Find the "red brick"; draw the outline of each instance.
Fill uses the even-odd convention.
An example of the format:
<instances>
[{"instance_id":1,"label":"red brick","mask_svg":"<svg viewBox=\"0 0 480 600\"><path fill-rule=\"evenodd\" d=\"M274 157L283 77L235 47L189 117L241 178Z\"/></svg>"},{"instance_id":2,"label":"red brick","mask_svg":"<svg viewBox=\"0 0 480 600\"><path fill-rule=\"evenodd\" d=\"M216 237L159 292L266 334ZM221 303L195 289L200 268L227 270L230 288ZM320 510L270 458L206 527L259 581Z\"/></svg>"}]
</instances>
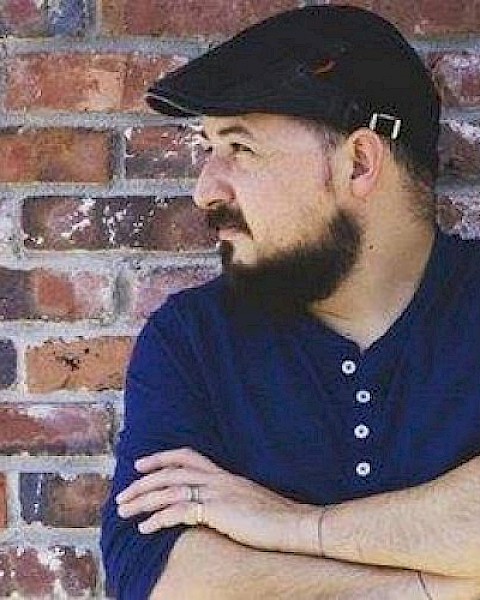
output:
<instances>
[{"instance_id":1,"label":"red brick","mask_svg":"<svg viewBox=\"0 0 480 600\"><path fill-rule=\"evenodd\" d=\"M474 107L480 104L480 53L466 52L450 52L448 53L431 53L427 59L427 64L431 68L433 77L436 83L442 99L442 103L446 106L453 107Z\"/></svg>"},{"instance_id":2,"label":"red brick","mask_svg":"<svg viewBox=\"0 0 480 600\"><path fill-rule=\"evenodd\" d=\"M98 577L97 565L91 551L79 551L72 547L54 546L43 549L19 546L3 546L0 550L0 564L4 575L0 579L0 596L4 598L13 596L38 600L42 598L71 598L82 597L94 598Z\"/></svg>"},{"instance_id":3,"label":"red brick","mask_svg":"<svg viewBox=\"0 0 480 600\"><path fill-rule=\"evenodd\" d=\"M47 29L47 0L3 0L0 4L0 33L21 36L36 36L45 34Z\"/></svg>"},{"instance_id":4,"label":"red brick","mask_svg":"<svg viewBox=\"0 0 480 600\"><path fill-rule=\"evenodd\" d=\"M7 525L7 497L6 478L4 474L0 474L0 528L5 528Z\"/></svg>"},{"instance_id":5,"label":"red brick","mask_svg":"<svg viewBox=\"0 0 480 600\"><path fill-rule=\"evenodd\" d=\"M0 131L0 143L2 147L3 160L0 164L0 182L20 183L41 182L78 182L107 183L110 178L110 134L85 130L53 129L33 130L17 129Z\"/></svg>"},{"instance_id":6,"label":"red brick","mask_svg":"<svg viewBox=\"0 0 480 600\"><path fill-rule=\"evenodd\" d=\"M443 175L447 175L460 176L463 180L468 179L477 179L480 171L480 124L464 122L452 119L445 122L443 127L439 145L439 149L441 168Z\"/></svg>"},{"instance_id":7,"label":"red brick","mask_svg":"<svg viewBox=\"0 0 480 600\"><path fill-rule=\"evenodd\" d=\"M198 286L212 279L220 274L220 270L213 267L191 267L193 268L173 269L156 269L139 275L133 285L133 314L136 318L141 319L145 318L165 301L168 295L186 288Z\"/></svg>"},{"instance_id":8,"label":"red brick","mask_svg":"<svg viewBox=\"0 0 480 600\"><path fill-rule=\"evenodd\" d=\"M386 18L399 28L405 35L422 37L426 36L473 33L480 33L480 0L459 0L455 2L447 0L385 0L350 0L348 4L372 10ZM332 0L331 4L345 4L344 0Z\"/></svg>"},{"instance_id":9,"label":"red brick","mask_svg":"<svg viewBox=\"0 0 480 600\"><path fill-rule=\"evenodd\" d=\"M111 285L106 277L90 273L79 272L74 275L52 272L42 269L37 269L29 272L6 269L0 267L0 320L28 319L71 320L85 318L103 318L112 311L112 294Z\"/></svg>"},{"instance_id":10,"label":"red brick","mask_svg":"<svg viewBox=\"0 0 480 600\"><path fill-rule=\"evenodd\" d=\"M39 522L46 526L63 527L92 527L100 525L100 511L109 491L111 482L107 477L94 473L69 476L52 473L21 473L20 478L20 498L22 509L22 517L28 523Z\"/></svg>"},{"instance_id":11,"label":"red brick","mask_svg":"<svg viewBox=\"0 0 480 600\"><path fill-rule=\"evenodd\" d=\"M25 201L23 212L22 223L25 234L25 244L27 248L41 250L65 250L76 249L99 250L126 248L141 248L149 250L176 251L192 251L203 250L213 247L215 239L214 232L208 228L204 212L196 208L189 197L162 199L157 197L137 198L80 199L51 197L49 198L30 198Z\"/></svg>"},{"instance_id":12,"label":"red brick","mask_svg":"<svg viewBox=\"0 0 480 600\"><path fill-rule=\"evenodd\" d=\"M220 35L232 34L270 15L298 6L296 0L241 0L227 3L223 0L160 0L137 0L133 3L126 0L104 0L102 4L103 8L103 24L105 33L116 35L157 35L182 37Z\"/></svg>"},{"instance_id":13,"label":"red brick","mask_svg":"<svg viewBox=\"0 0 480 600\"><path fill-rule=\"evenodd\" d=\"M132 344L132 339L128 337L105 337L85 340L81 339L71 342L65 342L61 340L50 340L37 347L27 347L26 356L27 383L29 391L36 393L44 393L64 389L86 389L94 391L113 389L122 389L124 381L124 373L131 350Z\"/></svg>"},{"instance_id":14,"label":"red brick","mask_svg":"<svg viewBox=\"0 0 480 600\"><path fill-rule=\"evenodd\" d=\"M8 110L40 110L89 112L93 111L106 112L118 111L145 112L149 110L144 100L145 91L151 82L185 63L187 58L178 56L148 57L144 56L112 54L103 55L97 54L43 54L20 55L7 60L7 88L5 104Z\"/></svg>"},{"instance_id":15,"label":"red brick","mask_svg":"<svg viewBox=\"0 0 480 600\"><path fill-rule=\"evenodd\" d=\"M473 191L440 195L438 202L438 221L443 230L451 234L456 234L466 239L480 239L480 193Z\"/></svg>"},{"instance_id":16,"label":"red brick","mask_svg":"<svg viewBox=\"0 0 480 600\"><path fill-rule=\"evenodd\" d=\"M198 142L198 137L191 128L180 126L166 126L162 127L150 127L133 129L127 132L126 168L127 178L145 178L149 179L172 178L192 178L199 175L204 157Z\"/></svg>"},{"instance_id":17,"label":"red brick","mask_svg":"<svg viewBox=\"0 0 480 600\"><path fill-rule=\"evenodd\" d=\"M111 410L100 406L61 405L22 405L0 404L0 452L7 455L26 453L34 455L51 454L97 454L110 452L110 438L113 426Z\"/></svg>"},{"instance_id":18,"label":"red brick","mask_svg":"<svg viewBox=\"0 0 480 600\"><path fill-rule=\"evenodd\" d=\"M34 270L31 277L32 296L35 308L34 318L41 318L69 320L88 318L93 319L98 318L103 319L112 315L113 311L112 287L109 282L107 277L85 272L80 272L70 276L57 273L53 273L43 270Z\"/></svg>"}]
</instances>

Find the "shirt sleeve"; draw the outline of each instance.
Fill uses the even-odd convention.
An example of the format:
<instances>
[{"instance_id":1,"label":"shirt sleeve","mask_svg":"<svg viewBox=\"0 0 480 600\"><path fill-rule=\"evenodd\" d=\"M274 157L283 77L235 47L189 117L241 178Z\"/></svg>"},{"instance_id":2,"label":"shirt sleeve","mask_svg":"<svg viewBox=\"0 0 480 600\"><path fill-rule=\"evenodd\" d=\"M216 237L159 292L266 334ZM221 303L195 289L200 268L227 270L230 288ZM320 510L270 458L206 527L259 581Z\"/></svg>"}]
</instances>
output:
<instances>
[{"instance_id":1,"label":"shirt sleeve","mask_svg":"<svg viewBox=\"0 0 480 600\"><path fill-rule=\"evenodd\" d=\"M150 317L137 339L127 371L125 391L125 416L124 425L115 447L116 466L110 494L103 506L100 543L106 576L107 593L120 600L146 600L165 567L170 552L175 542L188 526L177 526L146 535L138 533L137 524L149 515L143 515L128 519L119 518L116 509L115 496L141 475L133 467L135 459L163 450L190 446L218 463L221 452L209 409L205 383L184 325L177 316L171 299Z\"/></svg>"}]
</instances>

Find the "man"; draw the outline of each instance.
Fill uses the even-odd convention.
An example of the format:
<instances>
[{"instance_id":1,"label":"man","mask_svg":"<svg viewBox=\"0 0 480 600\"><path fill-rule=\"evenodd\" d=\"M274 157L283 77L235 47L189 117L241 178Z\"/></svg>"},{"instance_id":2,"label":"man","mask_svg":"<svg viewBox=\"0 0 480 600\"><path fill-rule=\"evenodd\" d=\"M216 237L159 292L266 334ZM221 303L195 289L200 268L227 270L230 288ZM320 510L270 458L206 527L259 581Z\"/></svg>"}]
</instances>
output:
<instances>
[{"instance_id":1,"label":"man","mask_svg":"<svg viewBox=\"0 0 480 600\"><path fill-rule=\"evenodd\" d=\"M223 275L209 284L174 295L150 317L137 342L127 375L125 426L117 447L117 465L112 493L103 510L102 546L109 585L118 598L238 600L268 599L480 599L480 305L478 291L480 244L446 237L435 227L433 186L436 178L439 102L432 83L415 52L389 23L369 12L350 7L319 6L286 12L257 25L156 83L147 97L152 107L171 116L204 115L202 138L208 155L195 192L195 203L206 211L222 242Z\"/></svg>"}]
</instances>

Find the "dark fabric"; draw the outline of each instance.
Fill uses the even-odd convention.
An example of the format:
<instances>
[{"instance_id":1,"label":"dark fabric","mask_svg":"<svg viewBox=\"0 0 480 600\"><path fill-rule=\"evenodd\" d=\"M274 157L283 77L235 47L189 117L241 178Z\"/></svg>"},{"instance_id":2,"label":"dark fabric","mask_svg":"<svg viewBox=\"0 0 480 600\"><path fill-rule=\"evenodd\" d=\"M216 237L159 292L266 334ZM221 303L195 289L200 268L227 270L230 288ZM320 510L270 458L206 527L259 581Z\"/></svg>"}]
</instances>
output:
<instances>
[{"instance_id":1,"label":"dark fabric","mask_svg":"<svg viewBox=\"0 0 480 600\"><path fill-rule=\"evenodd\" d=\"M171 296L165 305L153 314L140 335L128 370L125 426L117 447L118 461L112 494L103 508L102 546L108 581L119 599L144 600L162 571L172 547L184 526L146 536L137 533L134 520L123 521L116 516L113 496L136 477L132 467L134 458L164 449L188 445L205 454L219 464L294 499L314 504L329 504L424 483L480 454L480 243L448 237L439 232L421 284L409 306L388 331L365 352L312 317L302 315L285 323L269 320L265 314L248 313L225 303L225 282L222 276L206 285ZM359 424L368 426L370 433L364 440L353 433ZM356 364L355 373L345 374L341 367L349 360ZM370 402L358 402L358 391L370 392ZM370 474L357 473L358 464L369 463Z\"/></svg>"}]
</instances>

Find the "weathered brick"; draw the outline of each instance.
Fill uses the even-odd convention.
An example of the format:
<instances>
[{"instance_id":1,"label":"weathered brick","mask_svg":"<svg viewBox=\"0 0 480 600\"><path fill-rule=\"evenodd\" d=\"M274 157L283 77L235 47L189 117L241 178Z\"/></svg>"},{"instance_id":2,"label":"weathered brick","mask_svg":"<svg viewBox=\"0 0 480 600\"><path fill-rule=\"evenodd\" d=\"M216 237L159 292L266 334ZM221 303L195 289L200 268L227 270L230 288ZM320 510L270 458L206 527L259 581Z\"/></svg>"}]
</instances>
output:
<instances>
[{"instance_id":1,"label":"weathered brick","mask_svg":"<svg viewBox=\"0 0 480 600\"><path fill-rule=\"evenodd\" d=\"M85 19L85 11L84 0L56 0L53 2L48 2L48 33L55 36L64 35L78 35L84 33L86 24Z\"/></svg>"},{"instance_id":2,"label":"weathered brick","mask_svg":"<svg viewBox=\"0 0 480 600\"><path fill-rule=\"evenodd\" d=\"M131 129L126 132L127 139L126 158L126 170L128 178L145 178L149 179L172 178L192 178L198 176L204 159L204 155L198 143L198 136L190 127L176 126L165 126L163 127L151 127Z\"/></svg>"},{"instance_id":3,"label":"weathered brick","mask_svg":"<svg viewBox=\"0 0 480 600\"><path fill-rule=\"evenodd\" d=\"M451 107L474 107L480 104L480 53L468 52L463 52L433 53L429 54L426 61L431 70L441 96L443 105Z\"/></svg>"},{"instance_id":4,"label":"weathered brick","mask_svg":"<svg viewBox=\"0 0 480 600\"><path fill-rule=\"evenodd\" d=\"M20 129L0 130L0 141L3 159L0 163L0 182L20 183L41 182L74 182L107 183L111 177L110 160L110 133L85 130L53 129L32 130Z\"/></svg>"},{"instance_id":5,"label":"weathered brick","mask_svg":"<svg viewBox=\"0 0 480 600\"><path fill-rule=\"evenodd\" d=\"M81 272L73 274L56 273L42 269L37 269L30 271L19 271L0 267L0 320L28 319L71 320L85 318L104 318L113 312L112 301L112 287L106 277L90 273Z\"/></svg>"},{"instance_id":6,"label":"weathered brick","mask_svg":"<svg viewBox=\"0 0 480 600\"><path fill-rule=\"evenodd\" d=\"M16 349L12 341L7 339L0 339L0 389L5 389L15 385L17 374L17 354Z\"/></svg>"},{"instance_id":7,"label":"weathered brick","mask_svg":"<svg viewBox=\"0 0 480 600\"><path fill-rule=\"evenodd\" d=\"M463 180L474 179L478 179L480 171L480 124L463 122L455 119L451 119L444 122L442 129L439 146L439 151L441 168L443 175L458 176Z\"/></svg>"},{"instance_id":8,"label":"weathered brick","mask_svg":"<svg viewBox=\"0 0 480 600\"><path fill-rule=\"evenodd\" d=\"M6 482L6 478L4 474L0 474L0 528L5 528L7 525L7 495Z\"/></svg>"},{"instance_id":9,"label":"weathered brick","mask_svg":"<svg viewBox=\"0 0 480 600\"><path fill-rule=\"evenodd\" d=\"M171 56L130 56L127 63L122 109L126 111L143 112L153 112L145 103L144 96L147 90L155 80L178 68L188 62L188 57L176 54Z\"/></svg>"},{"instance_id":10,"label":"weathered brick","mask_svg":"<svg viewBox=\"0 0 480 600\"><path fill-rule=\"evenodd\" d=\"M91 527L100 525L100 511L109 491L111 483L110 478L97 474L65 475L50 473L21 473L20 478L20 497L22 517L28 523L39 522L44 525L58 527Z\"/></svg>"},{"instance_id":11,"label":"weathered brick","mask_svg":"<svg viewBox=\"0 0 480 600\"><path fill-rule=\"evenodd\" d=\"M447 233L460 235L463 239L480 239L480 194L472 190L459 193L445 194L441 194L438 200L438 221L442 229Z\"/></svg>"},{"instance_id":12,"label":"weathered brick","mask_svg":"<svg viewBox=\"0 0 480 600\"><path fill-rule=\"evenodd\" d=\"M45 0L3 0L0 4L0 35L12 35L20 37L28 37L58 35L76 35L84 32L85 25L85 14L82 0L56 0L52 3Z\"/></svg>"},{"instance_id":13,"label":"weathered brick","mask_svg":"<svg viewBox=\"0 0 480 600\"><path fill-rule=\"evenodd\" d=\"M0 318L5 319L15 319L22 318L29 313L30 306L28 290L28 273L21 271L12 270L0 267Z\"/></svg>"},{"instance_id":14,"label":"weathered brick","mask_svg":"<svg viewBox=\"0 0 480 600\"><path fill-rule=\"evenodd\" d=\"M194 251L211 248L214 244L214 232L208 228L205 215L201 210L196 208L189 197L163 199L156 197L83 199L48 197L50 198L27 198L24 204L22 223L25 234L25 244L27 248L41 250L60 250L79 249L98 250L126 248L141 248L149 250L176 251Z\"/></svg>"},{"instance_id":15,"label":"weathered brick","mask_svg":"<svg viewBox=\"0 0 480 600\"><path fill-rule=\"evenodd\" d=\"M404 0L400 1L388 0L350 0L348 4L372 10L388 19L398 27L408 36L421 36L476 33L480 32L480 0L459 0L455 3L448 0ZM330 4L345 4L344 0L332 0ZM317 2L322 5L325 2Z\"/></svg>"},{"instance_id":16,"label":"weathered brick","mask_svg":"<svg viewBox=\"0 0 480 600\"><path fill-rule=\"evenodd\" d=\"M5 598L16 597L40 600L51 598L75 598L80 597L94 598L98 576L98 569L92 553L88 550L78 550L72 547L62 546L52 546L44 549L20 546L3 546L0 550L0 565L3 575L0 579L0 597Z\"/></svg>"},{"instance_id":17,"label":"weathered brick","mask_svg":"<svg viewBox=\"0 0 480 600\"><path fill-rule=\"evenodd\" d=\"M65 342L61 340L48 340L39 346L27 348L26 353L27 386L30 391L36 393L42 393L65 389L86 389L96 391L112 389L121 389L124 381L124 373L131 350L132 344L132 339L128 337L104 337L91 339L81 339L70 342Z\"/></svg>"},{"instance_id":18,"label":"weathered brick","mask_svg":"<svg viewBox=\"0 0 480 600\"><path fill-rule=\"evenodd\" d=\"M47 33L48 25L47 0L3 0L0 4L0 35L32 36L43 35Z\"/></svg>"},{"instance_id":19,"label":"weathered brick","mask_svg":"<svg viewBox=\"0 0 480 600\"><path fill-rule=\"evenodd\" d=\"M107 54L51 54L42 53L17 56L7 59L7 87L5 103L7 110L42 110L83 112L87 111L110 112L114 111L145 112L149 110L144 100L145 91L152 81L185 63L186 59L179 56L150 57L133 55Z\"/></svg>"},{"instance_id":20,"label":"weathered brick","mask_svg":"<svg viewBox=\"0 0 480 600\"><path fill-rule=\"evenodd\" d=\"M34 455L51 454L94 454L107 453L110 449L110 438L113 426L111 410L105 407L93 405L86 406L74 405L15 405L6 403L0 405L0 453L10 455L20 453L26 453Z\"/></svg>"},{"instance_id":21,"label":"weathered brick","mask_svg":"<svg viewBox=\"0 0 480 600\"><path fill-rule=\"evenodd\" d=\"M138 274L132 288L133 304L133 316L138 319L142 319L148 316L152 311L160 306L166 299L168 295L189 287L194 287L202 284L212 279L220 274L220 267L216 268L212 267L192 267L179 269L167 268L156 268L150 271Z\"/></svg>"},{"instance_id":22,"label":"weathered brick","mask_svg":"<svg viewBox=\"0 0 480 600\"><path fill-rule=\"evenodd\" d=\"M103 0L102 7L103 24L105 33L117 35L156 35L182 37L220 35L232 34L239 30L278 12L299 6L295 0L244 0L227 3L223 0L210 0L206 2L199 0L137 0L133 3L126 0Z\"/></svg>"}]
</instances>

